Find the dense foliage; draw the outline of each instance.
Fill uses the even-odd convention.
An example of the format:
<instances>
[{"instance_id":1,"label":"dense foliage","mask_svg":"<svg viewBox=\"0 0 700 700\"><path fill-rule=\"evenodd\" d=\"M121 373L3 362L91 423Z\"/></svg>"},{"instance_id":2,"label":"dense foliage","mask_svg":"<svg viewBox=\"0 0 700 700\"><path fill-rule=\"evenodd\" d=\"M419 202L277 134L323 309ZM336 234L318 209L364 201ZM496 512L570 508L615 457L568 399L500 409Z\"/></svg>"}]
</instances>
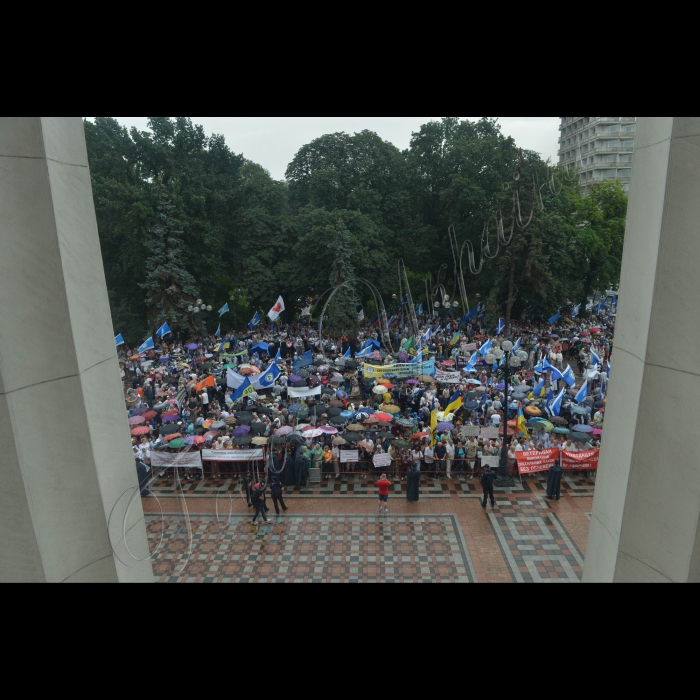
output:
<instances>
[{"instance_id":1,"label":"dense foliage","mask_svg":"<svg viewBox=\"0 0 700 700\"><path fill-rule=\"evenodd\" d=\"M397 261L404 258L416 303L426 303L425 278L439 274L449 293L456 287L447 228L454 223L460 245L467 240L474 245L477 266L481 257L481 234L490 219L491 249L496 249L492 215L502 211L507 236L510 229L514 191L518 189L523 219L533 219L494 260L487 260L480 275L472 276L465 258L464 271L470 300L486 299L490 315L518 318L525 314L549 317L567 300L582 302L593 290L605 288L619 281L627 199L623 187L616 182L597 185L584 197L578 186L530 152L521 153L513 140L503 135L495 119L484 118L474 124L452 116L423 126L404 153L372 132L325 135L302 148L288 167L286 183L273 180L263 168L230 151L221 135L208 136L188 118L151 117L148 132L129 131L107 116L85 124L100 234L115 329L133 344L154 331L162 320L194 328L194 320L181 313L193 291L216 309L228 302L233 312L222 319L222 329L243 328L257 309L265 313L281 293L286 300L288 321L296 317L308 297L318 298L338 280L363 277L379 287L391 312L390 297L398 292ZM337 332L353 332L360 307L370 316L375 310L370 291L361 284L338 295L329 321ZM178 288L154 285L154 270L167 263ZM215 313L207 320L210 331L219 324ZM175 232L172 251L164 250L171 232ZM173 303L162 306L168 289ZM165 317L176 306L178 318Z\"/></svg>"}]
</instances>

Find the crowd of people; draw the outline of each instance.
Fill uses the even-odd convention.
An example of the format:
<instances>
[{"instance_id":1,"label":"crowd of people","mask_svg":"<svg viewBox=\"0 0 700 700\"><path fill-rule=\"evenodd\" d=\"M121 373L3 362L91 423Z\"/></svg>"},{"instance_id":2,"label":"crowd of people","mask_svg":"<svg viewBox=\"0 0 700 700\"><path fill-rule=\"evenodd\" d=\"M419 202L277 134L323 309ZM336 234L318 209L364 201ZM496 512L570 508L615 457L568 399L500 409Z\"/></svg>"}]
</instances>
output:
<instances>
[{"instance_id":1,"label":"crowd of people","mask_svg":"<svg viewBox=\"0 0 700 700\"><path fill-rule=\"evenodd\" d=\"M142 481L164 475L164 468L151 470L152 452L180 453L263 449L262 463L205 460L203 468L207 475L248 474L258 483L303 487L318 470L325 479L356 475L374 481L376 455L390 455L390 467L381 470L412 485L423 476L471 481L482 474L482 464L502 455L505 437L510 471L517 474L517 452L557 448L572 452L599 448L604 429L606 384L610 374L614 317L605 312L586 320L562 318L554 329L546 323L512 324L508 335L519 344L520 365L512 369L506 386L503 364L487 366L485 346L496 352L506 338L490 332L477 320L461 328L450 319L419 318L420 329L393 327L389 338L368 325L356 338L323 338L307 326L295 325L235 334L228 339L200 338L187 342L169 336L144 354L121 346L120 359L128 417L132 430L134 455ZM233 403L229 374L255 379L268 373L273 364L280 370L274 383ZM289 390L316 389L312 396L293 399ZM416 371L391 373L391 366L412 364ZM199 479L199 469L182 469L184 479ZM561 376L571 366L576 382L572 387ZM555 416L550 407L563 388ZM342 459L347 452L356 453L352 459ZM581 401L582 384L588 387ZM386 374L375 370L389 366Z\"/></svg>"}]
</instances>

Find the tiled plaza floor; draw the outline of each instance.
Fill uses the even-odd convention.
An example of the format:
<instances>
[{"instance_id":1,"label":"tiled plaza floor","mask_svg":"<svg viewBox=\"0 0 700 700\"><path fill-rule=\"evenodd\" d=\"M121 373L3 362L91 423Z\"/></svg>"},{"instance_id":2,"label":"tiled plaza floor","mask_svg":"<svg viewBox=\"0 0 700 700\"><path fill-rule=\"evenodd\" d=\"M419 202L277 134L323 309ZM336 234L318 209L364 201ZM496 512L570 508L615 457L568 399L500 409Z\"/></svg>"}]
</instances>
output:
<instances>
[{"instance_id":1,"label":"tiled plaza floor","mask_svg":"<svg viewBox=\"0 0 700 700\"><path fill-rule=\"evenodd\" d=\"M484 512L480 503L478 482L425 481L420 501L410 505L401 494L399 483L390 501L391 515L378 519L373 485L359 480L326 483L300 491L296 489L286 496L289 512L278 519L269 501L271 526L255 528L250 525L251 514L239 492L237 482L185 482L184 494L178 494L165 478L153 486L156 497L143 500L157 581L169 583L393 583L576 583L581 580L595 484L586 478L566 479L561 501L549 504L543 497L544 489L542 478L527 478L513 490L497 491L497 507Z\"/></svg>"}]
</instances>

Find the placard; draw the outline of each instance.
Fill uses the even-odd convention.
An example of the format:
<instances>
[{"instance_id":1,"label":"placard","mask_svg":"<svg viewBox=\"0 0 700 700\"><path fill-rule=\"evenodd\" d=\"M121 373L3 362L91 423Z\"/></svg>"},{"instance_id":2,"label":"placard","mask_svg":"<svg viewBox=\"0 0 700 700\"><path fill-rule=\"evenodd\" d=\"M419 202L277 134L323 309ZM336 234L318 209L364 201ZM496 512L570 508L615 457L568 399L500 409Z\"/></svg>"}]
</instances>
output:
<instances>
[{"instance_id":1,"label":"placard","mask_svg":"<svg viewBox=\"0 0 700 700\"><path fill-rule=\"evenodd\" d=\"M378 379L387 374L393 374L399 379L408 379L412 377L418 377L424 375L435 376L435 359L426 362L413 364L399 364L380 366L365 364L363 368L364 376L367 378Z\"/></svg>"},{"instance_id":2,"label":"placard","mask_svg":"<svg viewBox=\"0 0 700 700\"><path fill-rule=\"evenodd\" d=\"M526 451L517 453L518 470L521 475L549 471L559 460L559 449L554 448L542 451Z\"/></svg>"},{"instance_id":3,"label":"placard","mask_svg":"<svg viewBox=\"0 0 700 700\"><path fill-rule=\"evenodd\" d=\"M435 377L437 382L452 384L459 384L463 378L460 372L446 372L437 370Z\"/></svg>"},{"instance_id":4,"label":"placard","mask_svg":"<svg viewBox=\"0 0 700 700\"><path fill-rule=\"evenodd\" d=\"M359 463L359 450L353 451L340 451L340 464Z\"/></svg>"},{"instance_id":5,"label":"placard","mask_svg":"<svg viewBox=\"0 0 700 700\"><path fill-rule=\"evenodd\" d=\"M481 461L482 469L488 469L499 470L500 466L500 456L484 456Z\"/></svg>"},{"instance_id":6,"label":"placard","mask_svg":"<svg viewBox=\"0 0 700 700\"><path fill-rule=\"evenodd\" d=\"M258 450L204 450L201 452L203 461L210 462L239 462L260 461L264 461L264 454L262 449Z\"/></svg>"},{"instance_id":7,"label":"placard","mask_svg":"<svg viewBox=\"0 0 700 700\"><path fill-rule=\"evenodd\" d=\"M392 459L390 454L376 454L374 457L374 464L375 468L379 469L389 467L392 465Z\"/></svg>"},{"instance_id":8,"label":"placard","mask_svg":"<svg viewBox=\"0 0 700 700\"><path fill-rule=\"evenodd\" d=\"M320 396L322 392L322 386L319 386L315 388L308 388L304 389L298 388L288 387L288 394L290 399L305 398L316 396Z\"/></svg>"},{"instance_id":9,"label":"placard","mask_svg":"<svg viewBox=\"0 0 700 700\"><path fill-rule=\"evenodd\" d=\"M167 453L154 450L151 453L151 466L155 468L195 468L202 469L202 458L199 451L184 453Z\"/></svg>"},{"instance_id":10,"label":"placard","mask_svg":"<svg viewBox=\"0 0 700 700\"><path fill-rule=\"evenodd\" d=\"M500 438L503 434L502 428L484 428L480 430L480 438L486 441L491 440L496 440Z\"/></svg>"},{"instance_id":11,"label":"placard","mask_svg":"<svg viewBox=\"0 0 700 700\"><path fill-rule=\"evenodd\" d=\"M472 344L467 344L462 346L462 350L466 352L472 352L472 353L477 351L477 347L476 343L470 343Z\"/></svg>"},{"instance_id":12,"label":"placard","mask_svg":"<svg viewBox=\"0 0 700 700\"><path fill-rule=\"evenodd\" d=\"M600 450L589 450L591 451L574 452L562 451L562 466L564 470L574 470L597 471L599 462Z\"/></svg>"},{"instance_id":13,"label":"placard","mask_svg":"<svg viewBox=\"0 0 700 700\"><path fill-rule=\"evenodd\" d=\"M481 435L482 429L480 426L462 426L461 431L462 437L466 439L477 438Z\"/></svg>"}]
</instances>

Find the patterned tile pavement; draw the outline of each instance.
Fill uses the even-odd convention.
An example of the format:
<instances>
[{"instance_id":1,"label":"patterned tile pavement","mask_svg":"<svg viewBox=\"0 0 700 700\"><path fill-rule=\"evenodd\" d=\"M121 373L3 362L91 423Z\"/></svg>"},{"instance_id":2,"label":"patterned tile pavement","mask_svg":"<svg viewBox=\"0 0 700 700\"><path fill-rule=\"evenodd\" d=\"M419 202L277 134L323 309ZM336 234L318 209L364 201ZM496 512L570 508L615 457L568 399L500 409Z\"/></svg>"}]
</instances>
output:
<instances>
[{"instance_id":1,"label":"patterned tile pavement","mask_svg":"<svg viewBox=\"0 0 700 700\"><path fill-rule=\"evenodd\" d=\"M335 516L313 515L284 517L269 526L252 527L246 517L234 516L222 521L214 515L179 515L147 516L147 530L154 556L154 572L159 582L176 583L476 583L475 571L456 515L408 516Z\"/></svg>"},{"instance_id":2,"label":"patterned tile pavement","mask_svg":"<svg viewBox=\"0 0 700 700\"><path fill-rule=\"evenodd\" d=\"M556 514L550 511L544 503L533 500L525 501L510 501L497 501L497 510L488 514L492 527L504 557L515 581L519 583L579 583L582 578L584 563L583 556L571 539Z\"/></svg>"}]
</instances>

